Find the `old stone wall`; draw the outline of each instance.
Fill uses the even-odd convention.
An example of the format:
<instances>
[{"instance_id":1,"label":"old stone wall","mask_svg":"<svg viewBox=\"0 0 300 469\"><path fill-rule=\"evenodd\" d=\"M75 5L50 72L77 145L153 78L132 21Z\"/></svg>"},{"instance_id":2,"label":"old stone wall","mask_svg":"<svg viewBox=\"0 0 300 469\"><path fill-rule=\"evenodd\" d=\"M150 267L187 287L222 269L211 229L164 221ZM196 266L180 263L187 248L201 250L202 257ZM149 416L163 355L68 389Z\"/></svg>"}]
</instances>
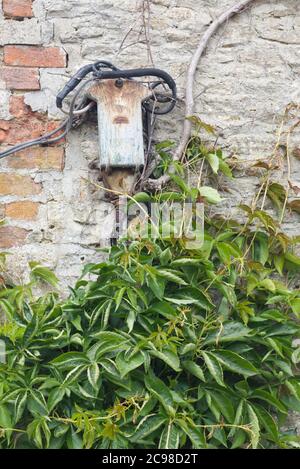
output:
<instances>
[{"instance_id":1,"label":"old stone wall","mask_svg":"<svg viewBox=\"0 0 300 469\"><path fill-rule=\"evenodd\" d=\"M3 0L0 15L0 134L1 148L42 134L54 128L64 116L55 106L55 96L66 81L80 66L98 59L107 59L122 67L142 67L154 62L155 66L164 69L176 78L179 88L179 103L174 113L159 120L156 135L157 139L178 138L182 121L185 74L189 60L202 34L213 19L226 8L233 4L233 0L77 0ZM196 81L197 112L203 120L215 126L228 154L236 154L240 160L249 162L270 157L277 139L277 133L284 110L290 102L300 102L300 0L257 0L251 8L229 22L211 42L198 70ZM87 181L97 181L98 172L89 165L97 156L97 141L95 125L86 124L79 130L73 131L65 141L51 147L30 149L20 154L0 161L0 218L5 217L8 223L0 229L0 250L10 251L9 268L14 276L26 271L28 260L37 260L53 268L66 284L73 283L83 264L100 257L96 249L103 243L111 225L111 214L103 198L104 194ZM235 182L226 183L226 197L237 204L251 195L258 180L245 170ZM287 228L291 233L299 233L299 215L291 213ZM291 179L296 184L300 177L299 161L294 157L291 161ZM296 133L290 144L296 149L300 141Z\"/></svg>"}]
</instances>

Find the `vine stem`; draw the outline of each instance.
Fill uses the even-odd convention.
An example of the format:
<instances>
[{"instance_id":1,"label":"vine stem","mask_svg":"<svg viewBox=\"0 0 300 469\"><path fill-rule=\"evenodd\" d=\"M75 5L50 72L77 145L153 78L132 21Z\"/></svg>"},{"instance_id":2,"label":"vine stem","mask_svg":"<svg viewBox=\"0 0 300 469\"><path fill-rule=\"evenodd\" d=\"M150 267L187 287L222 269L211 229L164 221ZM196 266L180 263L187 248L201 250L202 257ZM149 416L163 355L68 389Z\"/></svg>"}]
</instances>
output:
<instances>
[{"instance_id":1,"label":"vine stem","mask_svg":"<svg viewBox=\"0 0 300 469\"><path fill-rule=\"evenodd\" d=\"M205 51L210 40L222 25L228 21L232 17L241 12L249 5L256 0L242 0L229 8L212 22L202 37L188 67L185 94L185 117L181 139L174 153L173 158L174 161L178 161L182 159L191 136L192 128L192 122L187 118L194 114L195 103L194 102L194 82L197 69L199 62ZM171 166L168 173L157 179L149 179L144 182L144 186L151 190L161 190L164 185L170 180L170 173L174 172L174 167Z\"/></svg>"}]
</instances>

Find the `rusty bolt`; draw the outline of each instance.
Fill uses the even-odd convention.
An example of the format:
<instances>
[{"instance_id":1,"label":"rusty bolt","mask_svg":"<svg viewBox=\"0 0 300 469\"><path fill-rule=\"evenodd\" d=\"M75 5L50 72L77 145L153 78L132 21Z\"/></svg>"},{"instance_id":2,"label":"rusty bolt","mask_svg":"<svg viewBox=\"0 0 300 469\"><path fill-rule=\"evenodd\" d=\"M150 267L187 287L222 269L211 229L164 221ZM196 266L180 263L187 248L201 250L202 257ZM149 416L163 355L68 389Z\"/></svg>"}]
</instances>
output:
<instances>
[{"instance_id":1,"label":"rusty bolt","mask_svg":"<svg viewBox=\"0 0 300 469\"><path fill-rule=\"evenodd\" d=\"M115 82L115 86L119 88L122 88L124 83L122 79L120 78L118 78Z\"/></svg>"}]
</instances>

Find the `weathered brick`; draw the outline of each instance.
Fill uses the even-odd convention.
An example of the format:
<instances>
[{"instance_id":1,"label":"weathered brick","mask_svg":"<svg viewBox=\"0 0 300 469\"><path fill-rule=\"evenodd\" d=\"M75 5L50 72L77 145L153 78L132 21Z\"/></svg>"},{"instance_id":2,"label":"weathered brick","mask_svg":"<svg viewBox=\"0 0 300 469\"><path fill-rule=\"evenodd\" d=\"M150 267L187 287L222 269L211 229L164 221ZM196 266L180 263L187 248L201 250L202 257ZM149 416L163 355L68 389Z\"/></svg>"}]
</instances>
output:
<instances>
[{"instance_id":1,"label":"weathered brick","mask_svg":"<svg viewBox=\"0 0 300 469\"><path fill-rule=\"evenodd\" d=\"M31 108L24 103L24 96L12 95L10 99L10 112L12 116L16 118L9 121L0 120L0 130L2 131L2 135L0 135L2 142L8 145L12 145L39 137L57 128L60 125L58 121L49 120L46 114L31 111Z\"/></svg>"},{"instance_id":2,"label":"weathered brick","mask_svg":"<svg viewBox=\"0 0 300 469\"><path fill-rule=\"evenodd\" d=\"M11 195L20 196L24 197L37 194L41 192L41 185L34 182L30 176L23 176L15 174L7 173L0 173L0 195L4 196L7 195Z\"/></svg>"},{"instance_id":3,"label":"weathered brick","mask_svg":"<svg viewBox=\"0 0 300 469\"><path fill-rule=\"evenodd\" d=\"M5 67L1 70L3 79L5 82L7 89L28 91L31 90L40 90L39 72L37 68L25 68L27 69L16 67Z\"/></svg>"},{"instance_id":4,"label":"weathered brick","mask_svg":"<svg viewBox=\"0 0 300 469\"><path fill-rule=\"evenodd\" d=\"M62 68L66 67L66 54L64 50L58 47L50 47L28 46L8 45L4 47L4 62L6 65L17 66L29 67L50 68Z\"/></svg>"},{"instance_id":5,"label":"weathered brick","mask_svg":"<svg viewBox=\"0 0 300 469\"><path fill-rule=\"evenodd\" d=\"M58 170L62 170L64 166L64 147L37 147L35 148L30 148L19 153L14 156L10 157L7 161L9 166L16 169L25 169Z\"/></svg>"},{"instance_id":6,"label":"weathered brick","mask_svg":"<svg viewBox=\"0 0 300 469\"><path fill-rule=\"evenodd\" d=\"M30 201L20 201L16 202L13 202L6 205L4 210L5 216L11 218L21 220L33 220L37 217L39 205L38 203Z\"/></svg>"},{"instance_id":7,"label":"weathered brick","mask_svg":"<svg viewBox=\"0 0 300 469\"><path fill-rule=\"evenodd\" d=\"M6 132L4 130L0 129L0 143L4 142L6 138Z\"/></svg>"},{"instance_id":8,"label":"weathered brick","mask_svg":"<svg viewBox=\"0 0 300 469\"><path fill-rule=\"evenodd\" d=\"M4 204L0 204L0 220L4 219L5 217L5 206Z\"/></svg>"},{"instance_id":9,"label":"weathered brick","mask_svg":"<svg viewBox=\"0 0 300 469\"><path fill-rule=\"evenodd\" d=\"M26 240L27 237L29 233L30 232L22 228L10 226L3 226L1 227L0 228L0 248L5 249L22 245Z\"/></svg>"},{"instance_id":10,"label":"weathered brick","mask_svg":"<svg viewBox=\"0 0 300 469\"><path fill-rule=\"evenodd\" d=\"M25 104L24 97L23 95L11 95L9 101L9 110L11 115L17 118L19 118L26 115L28 116L32 114L33 114L29 106ZM6 130L10 129L9 128L8 126L5 130ZM1 128L3 128L2 125Z\"/></svg>"},{"instance_id":11,"label":"weathered brick","mask_svg":"<svg viewBox=\"0 0 300 469\"><path fill-rule=\"evenodd\" d=\"M3 0L2 3L3 10L5 17L10 18L23 18L25 17L30 18L33 16L32 5L32 0Z\"/></svg>"}]
</instances>

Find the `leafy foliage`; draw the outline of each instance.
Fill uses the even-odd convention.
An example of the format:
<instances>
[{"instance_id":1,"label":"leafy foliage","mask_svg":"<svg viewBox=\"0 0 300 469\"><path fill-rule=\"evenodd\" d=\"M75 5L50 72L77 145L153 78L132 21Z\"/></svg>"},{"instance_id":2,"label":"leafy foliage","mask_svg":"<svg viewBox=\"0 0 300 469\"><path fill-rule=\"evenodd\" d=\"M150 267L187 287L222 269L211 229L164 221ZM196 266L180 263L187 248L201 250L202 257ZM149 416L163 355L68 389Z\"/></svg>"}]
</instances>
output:
<instances>
[{"instance_id":1,"label":"leafy foliage","mask_svg":"<svg viewBox=\"0 0 300 469\"><path fill-rule=\"evenodd\" d=\"M287 446L298 444L296 438L281 433L279 427L290 408L299 410L300 385L295 374L300 351L292 346L293 339L299 332L299 326L293 315L299 316L300 295L281 282L269 279L270 272L276 269L268 255L262 256L259 246L252 251L256 256L241 257L249 242L247 234L240 234L228 226L220 232L220 221L216 220L207 228L204 250L186 250L180 241L171 240L125 242L112 248L107 262L87 265L85 274L96 274L96 280L79 279L68 301L59 301L55 292L35 299L31 290L40 279L54 284L54 275L33 265L32 284L2 289L0 303L7 318L0 331L7 348L7 363L0 366L0 409L1 447L72 448L184 448L253 447Z\"/></svg>"},{"instance_id":2,"label":"leafy foliage","mask_svg":"<svg viewBox=\"0 0 300 469\"><path fill-rule=\"evenodd\" d=\"M243 224L216 216L206 217L203 245L187 250L186 239L160 236L155 242L148 239L124 240L110 249L107 261L97 264L88 264L67 300L60 300L55 290L37 298L33 292L40 281L56 287L57 279L49 270L33 262L30 284L3 286L0 292L0 308L6 318L0 329L0 339L6 343L6 364L0 364L0 447L5 448L223 448L300 447L299 438L281 430L289 410L300 411L300 385L298 375L300 351L293 340L299 337L300 291L292 287L292 275L299 273L300 259L293 250L299 240L288 237L262 205L241 206L245 219ZM130 199L133 203L191 200L214 204L222 200L217 191L200 180L194 189L185 182L183 165L177 162L177 173L172 175L172 187L164 193L152 195L141 193ZM197 162L206 165L212 177L220 172L232 178L232 172L221 151L205 147L196 136L187 149L186 157L191 167ZM162 160L156 171L158 176L169 168L171 142L164 142L156 146ZM271 184L263 190L281 213L286 201L278 186ZM213 134L213 129L196 118L196 125Z\"/></svg>"}]
</instances>

